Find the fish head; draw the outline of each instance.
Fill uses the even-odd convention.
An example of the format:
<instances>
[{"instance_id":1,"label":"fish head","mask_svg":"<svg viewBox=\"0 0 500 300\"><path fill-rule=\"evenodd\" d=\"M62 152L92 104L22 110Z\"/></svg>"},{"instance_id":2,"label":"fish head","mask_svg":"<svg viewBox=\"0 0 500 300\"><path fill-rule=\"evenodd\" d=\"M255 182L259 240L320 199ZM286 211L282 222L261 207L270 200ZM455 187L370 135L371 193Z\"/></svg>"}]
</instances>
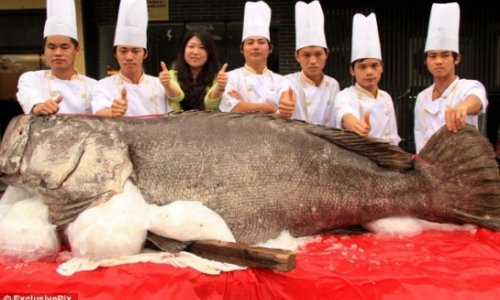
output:
<instances>
[{"instance_id":1,"label":"fish head","mask_svg":"<svg viewBox=\"0 0 500 300\"><path fill-rule=\"evenodd\" d=\"M29 137L30 127L32 116L30 115L21 115L13 118L10 122L4 134L0 148L0 180L1 180L8 184L13 184L19 176L19 173L24 155L24 154Z\"/></svg>"},{"instance_id":2,"label":"fish head","mask_svg":"<svg viewBox=\"0 0 500 300\"><path fill-rule=\"evenodd\" d=\"M121 133L110 126L111 121L92 117L66 116L52 115L54 116L25 116L15 120L11 123L1 146L0 169L3 181L7 184L27 188L42 196L44 203L48 205L51 221L57 225L64 225L74 219L82 211L88 207L109 199L112 195L122 192L125 182L132 173L133 167L129 156L127 143L123 140Z\"/></svg>"}]
</instances>

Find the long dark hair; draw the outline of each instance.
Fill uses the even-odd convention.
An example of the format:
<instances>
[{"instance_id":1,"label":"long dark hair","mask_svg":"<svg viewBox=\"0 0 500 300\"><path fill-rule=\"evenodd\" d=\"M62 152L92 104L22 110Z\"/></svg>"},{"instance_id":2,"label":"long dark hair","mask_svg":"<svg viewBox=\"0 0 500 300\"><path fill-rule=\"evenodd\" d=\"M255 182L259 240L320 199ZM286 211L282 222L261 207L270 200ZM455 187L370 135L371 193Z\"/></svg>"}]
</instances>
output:
<instances>
[{"instance_id":1,"label":"long dark hair","mask_svg":"<svg viewBox=\"0 0 500 300\"><path fill-rule=\"evenodd\" d=\"M173 65L173 69L177 70L179 83L181 88L185 94L185 98L180 103L183 110L189 110L194 109L205 110L204 99L206 92L206 88L211 85L219 70L219 62L214 41L208 32L200 30L201 31L188 31L184 36L178 49L177 58ZM190 68L184 58L186 46L189 40L195 36L199 38L207 52L207 60L195 82L190 69Z\"/></svg>"}]
</instances>

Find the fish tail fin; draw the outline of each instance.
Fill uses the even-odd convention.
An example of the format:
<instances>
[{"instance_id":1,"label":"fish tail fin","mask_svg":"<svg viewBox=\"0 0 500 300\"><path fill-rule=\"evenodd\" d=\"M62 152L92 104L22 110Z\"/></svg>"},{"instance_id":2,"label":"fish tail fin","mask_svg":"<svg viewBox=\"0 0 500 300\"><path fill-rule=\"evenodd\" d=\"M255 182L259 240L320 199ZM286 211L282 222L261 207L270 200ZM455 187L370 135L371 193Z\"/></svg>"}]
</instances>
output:
<instances>
[{"instance_id":1,"label":"fish tail fin","mask_svg":"<svg viewBox=\"0 0 500 300\"><path fill-rule=\"evenodd\" d=\"M429 140L423 149L419 152L415 167L420 170L427 179L433 191L432 206L437 207L449 221L474 224L494 230L500 230L500 175L495 153L491 144L485 137L472 126L468 125L457 133L453 133L443 127Z\"/></svg>"}]
</instances>

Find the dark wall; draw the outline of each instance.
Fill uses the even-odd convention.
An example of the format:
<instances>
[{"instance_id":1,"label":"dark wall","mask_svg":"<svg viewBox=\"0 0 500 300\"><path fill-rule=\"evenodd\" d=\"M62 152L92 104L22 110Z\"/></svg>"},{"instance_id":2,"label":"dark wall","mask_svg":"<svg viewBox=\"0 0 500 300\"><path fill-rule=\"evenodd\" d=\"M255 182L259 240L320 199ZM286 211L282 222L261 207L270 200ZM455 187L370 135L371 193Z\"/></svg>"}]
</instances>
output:
<instances>
[{"instance_id":1,"label":"dark wall","mask_svg":"<svg viewBox=\"0 0 500 300\"><path fill-rule=\"evenodd\" d=\"M0 54L18 53L43 53L42 41L43 39L43 28L46 18L45 11L41 10L0 10Z\"/></svg>"}]
</instances>

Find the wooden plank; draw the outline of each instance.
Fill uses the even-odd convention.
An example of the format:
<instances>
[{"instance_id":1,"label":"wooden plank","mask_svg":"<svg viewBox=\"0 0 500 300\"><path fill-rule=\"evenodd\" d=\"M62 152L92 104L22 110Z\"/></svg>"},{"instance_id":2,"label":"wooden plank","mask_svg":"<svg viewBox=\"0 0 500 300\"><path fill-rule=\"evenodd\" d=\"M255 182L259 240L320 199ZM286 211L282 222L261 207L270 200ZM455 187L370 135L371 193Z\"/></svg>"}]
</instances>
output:
<instances>
[{"instance_id":1,"label":"wooden plank","mask_svg":"<svg viewBox=\"0 0 500 300\"><path fill-rule=\"evenodd\" d=\"M163 251L170 252L187 251L208 259L250 267L274 269L280 271L292 271L295 267L295 256L294 252L287 250L253 246L243 243L227 242L212 240L205 240L182 242L163 237L148 231L147 240L159 249Z\"/></svg>"},{"instance_id":2,"label":"wooden plank","mask_svg":"<svg viewBox=\"0 0 500 300\"><path fill-rule=\"evenodd\" d=\"M226 242L211 240L204 240L202 241L193 241L191 245L188 246L187 250L202 257L219 261L245 266L261 268L268 268L281 271L292 271L295 267L295 254L291 251L287 250L253 246L247 244L241 243Z\"/></svg>"}]
</instances>

